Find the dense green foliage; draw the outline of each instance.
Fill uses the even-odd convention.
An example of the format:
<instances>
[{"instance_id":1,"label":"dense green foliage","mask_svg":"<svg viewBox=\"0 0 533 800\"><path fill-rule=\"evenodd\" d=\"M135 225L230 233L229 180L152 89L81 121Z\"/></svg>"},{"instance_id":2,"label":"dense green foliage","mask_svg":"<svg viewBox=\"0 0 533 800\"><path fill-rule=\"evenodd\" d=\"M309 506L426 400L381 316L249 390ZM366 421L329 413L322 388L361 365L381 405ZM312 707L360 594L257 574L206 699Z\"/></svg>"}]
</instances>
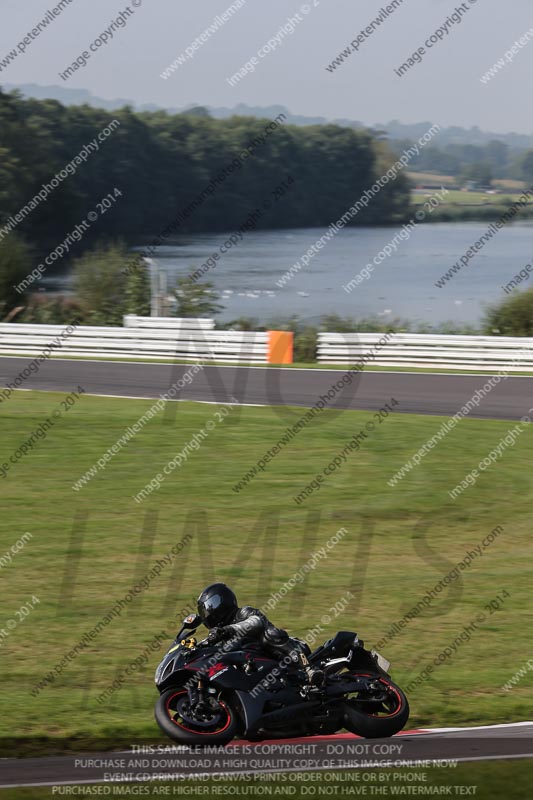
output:
<instances>
[{"instance_id":1,"label":"dense green foliage","mask_svg":"<svg viewBox=\"0 0 533 800\"><path fill-rule=\"evenodd\" d=\"M127 273L127 279L124 294L124 303L125 313L130 314L135 314L141 316L150 316L150 282L149 273L145 262L141 258L136 262L130 262Z\"/></svg>"},{"instance_id":2,"label":"dense green foliage","mask_svg":"<svg viewBox=\"0 0 533 800\"><path fill-rule=\"evenodd\" d=\"M485 332L489 334L495 333L508 336L533 336L533 287L523 292L515 292L500 303L490 307L486 313L484 322Z\"/></svg>"},{"instance_id":3,"label":"dense green foliage","mask_svg":"<svg viewBox=\"0 0 533 800\"><path fill-rule=\"evenodd\" d=\"M100 325L122 325L123 315L128 313L149 315L149 285L146 267L139 258L134 265L124 246L119 244L113 244L105 247L99 246L86 253L74 262L74 283L77 299L86 310L89 323ZM130 261L127 271L124 265Z\"/></svg>"},{"instance_id":4,"label":"dense green foliage","mask_svg":"<svg viewBox=\"0 0 533 800\"><path fill-rule=\"evenodd\" d=\"M29 248L20 237L13 235L0 242L0 320L12 309L21 303L21 296L15 288L25 277L32 268L31 254Z\"/></svg>"},{"instance_id":5,"label":"dense green foliage","mask_svg":"<svg viewBox=\"0 0 533 800\"><path fill-rule=\"evenodd\" d=\"M138 237L158 234L177 221L174 232L227 230L238 228L251 212L270 201L270 208L264 210L257 227L266 228L327 225L342 215L381 174L383 156L371 134L333 125L301 128L280 123L266 134L267 120L242 117L218 120L193 114L135 113L127 107L113 113L85 106L65 107L56 101L23 99L16 93L0 93L0 226L26 204L89 143L115 119L120 123L98 144L98 148L17 226L41 244L57 244L110 192L117 188L124 194L84 235L84 242L104 235ZM402 218L410 194L407 178L401 174L377 195L367 211L355 217L354 223L387 223ZM185 217L180 214L255 138L256 144L251 155L221 181L203 202ZM291 191L275 202L270 194L289 173L296 179Z\"/></svg>"},{"instance_id":6,"label":"dense green foliage","mask_svg":"<svg viewBox=\"0 0 533 800\"><path fill-rule=\"evenodd\" d=\"M15 321L27 324L67 325L76 324L89 324L87 310L77 300L60 296L49 298L43 295L33 295L28 302L23 314L16 317Z\"/></svg>"},{"instance_id":7,"label":"dense green foliage","mask_svg":"<svg viewBox=\"0 0 533 800\"><path fill-rule=\"evenodd\" d=\"M208 281L201 284L195 282L189 275L178 279L175 291L175 295L177 303L176 314L177 317L209 317L218 314L224 307L217 302L218 295L214 289L212 282Z\"/></svg>"},{"instance_id":8,"label":"dense green foliage","mask_svg":"<svg viewBox=\"0 0 533 800\"><path fill-rule=\"evenodd\" d=\"M443 204L432 213L431 217L426 220L426 222L447 222L490 221L499 220L504 214L509 212L512 206L515 201L510 198L507 202L494 202L483 204L474 204L470 206L452 202L448 204ZM517 219L524 220L533 218L533 204L529 204L520 208L517 213ZM465 193L465 202L468 198L468 193Z\"/></svg>"},{"instance_id":9,"label":"dense green foliage","mask_svg":"<svg viewBox=\"0 0 533 800\"><path fill-rule=\"evenodd\" d=\"M73 262L75 296L71 298L58 297L48 298L42 295L32 295L27 302L24 312L16 317L16 322L44 324L69 324L75 322L86 325L111 325L122 326L124 314L150 316L150 289L149 276L146 263L139 257L133 261L124 244L119 242L106 245L98 245Z\"/></svg>"}]
</instances>

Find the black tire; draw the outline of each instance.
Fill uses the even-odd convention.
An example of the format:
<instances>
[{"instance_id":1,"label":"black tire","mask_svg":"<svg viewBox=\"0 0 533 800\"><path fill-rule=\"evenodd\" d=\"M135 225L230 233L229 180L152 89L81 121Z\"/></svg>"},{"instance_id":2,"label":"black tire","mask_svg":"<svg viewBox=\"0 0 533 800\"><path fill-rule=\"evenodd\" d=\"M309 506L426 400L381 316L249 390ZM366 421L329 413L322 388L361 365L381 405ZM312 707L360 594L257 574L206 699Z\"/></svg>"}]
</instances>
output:
<instances>
[{"instance_id":1,"label":"black tire","mask_svg":"<svg viewBox=\"0 0 533 800\"><path fill-rule=\"evenodd\" d=\"M215 723L212 730L195 730L180 722L176 707L176 703L183 699L187 693L185 689L178 687L167 690L161 694L155 706L155 719L160 728L167 736L183 745L199 746L216 745L223 746L233 739L237 731L237 724L235 712L227 700L218 698L220 706L226 714L226 718L222 717L220 723Z\"/></svg>"},{"instance_id":2,"label":"black tire","mask_svg":"<svg viewBox=\"0 0 533 800\"><path fill-rule=\"evenodd\" d=\"M352 733L367 738L387 738L394 735L404 728L408 720L410 711L406 694L388 677L380 674L375 676L375 679L386 686L392 699L396 700L396 705L392 707L391 713L385 716L380 716L364 712L362 703L358 708L356 699L349 699L344 702L344 724L346 729Z\"/></svg>"}]
</instances>

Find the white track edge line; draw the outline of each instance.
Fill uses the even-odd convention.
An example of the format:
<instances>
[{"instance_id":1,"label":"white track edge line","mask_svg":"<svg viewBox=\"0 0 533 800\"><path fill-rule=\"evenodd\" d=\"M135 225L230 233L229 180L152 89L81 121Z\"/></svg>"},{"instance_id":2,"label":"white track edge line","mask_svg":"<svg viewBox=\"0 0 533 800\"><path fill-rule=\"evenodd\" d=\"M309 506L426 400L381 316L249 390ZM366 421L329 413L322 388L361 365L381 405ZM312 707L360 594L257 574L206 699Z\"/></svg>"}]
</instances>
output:
<instances>
[{"instance_id":1,"label":"white track edge line","mask_svg":"<svg viewBox=\"0 0 533 800\"><path fill-rule=\"evenodd\" d=\"M348 365L346 369L338 368L331 369L319 368L297 368L268 366L268 364L260 365L247 365L205 364L202 368L217 369L243 369L274 370L297 373L302 372L346 373L350 369ZM145 361L110 361L94 359L58 358L51 357L49 361L58 361L70 363L110 364L115 366L119 364L150 366L193 366L195 362L165 362L161 363ZM444 372L387 370L368 370L365 374L411 375L432 376L436 375L456 377L492 377L495 372L476 372L472 373L466 372ZM31 358L23 355L17 356L2 355L0 352L0 358ZM533 379L533 375L510 375L508 377L526 378ZM357 370L363 375L366 370Z\"/></svg>"}]
</instances>

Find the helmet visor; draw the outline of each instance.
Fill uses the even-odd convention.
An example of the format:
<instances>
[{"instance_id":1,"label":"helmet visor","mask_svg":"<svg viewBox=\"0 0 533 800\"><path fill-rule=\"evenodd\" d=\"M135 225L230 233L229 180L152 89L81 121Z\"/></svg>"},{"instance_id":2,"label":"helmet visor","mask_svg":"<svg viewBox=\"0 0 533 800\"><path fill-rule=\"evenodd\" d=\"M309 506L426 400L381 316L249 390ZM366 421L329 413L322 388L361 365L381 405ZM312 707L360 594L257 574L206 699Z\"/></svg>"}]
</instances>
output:
<instances>
[{"instance_id":1,"label":"helmet visor","mask_svg":"<svg viewBox=\"0 0 533 800\"><path fill-rule=\"evenodd\" d=\"M207 598L198 600L198 613L205 625L210 628L224 621L229 611L227 599L221 593L214 593Z\"/></svg>"}]
</instances>

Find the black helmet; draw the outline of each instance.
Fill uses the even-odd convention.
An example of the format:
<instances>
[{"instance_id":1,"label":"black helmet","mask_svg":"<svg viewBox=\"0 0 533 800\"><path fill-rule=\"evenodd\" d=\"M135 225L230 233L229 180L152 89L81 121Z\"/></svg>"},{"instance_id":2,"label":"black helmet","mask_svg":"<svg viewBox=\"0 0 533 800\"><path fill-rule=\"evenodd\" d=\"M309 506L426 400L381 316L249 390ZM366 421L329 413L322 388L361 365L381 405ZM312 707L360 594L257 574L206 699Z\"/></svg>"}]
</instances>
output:
<instances>
[{"instance_id":1,"label":"black helmet","mask_svg":"<svg viewBox=\"0 0 533 800\"><path fill-rule=\"evenodd\" d=\"M210 629L217 626L226 624L237 610L238 606L236 596L230 588L222 583L214 583L204 589L198 599L198 613L204 625Z\"/></svg>"}]
</instances>

